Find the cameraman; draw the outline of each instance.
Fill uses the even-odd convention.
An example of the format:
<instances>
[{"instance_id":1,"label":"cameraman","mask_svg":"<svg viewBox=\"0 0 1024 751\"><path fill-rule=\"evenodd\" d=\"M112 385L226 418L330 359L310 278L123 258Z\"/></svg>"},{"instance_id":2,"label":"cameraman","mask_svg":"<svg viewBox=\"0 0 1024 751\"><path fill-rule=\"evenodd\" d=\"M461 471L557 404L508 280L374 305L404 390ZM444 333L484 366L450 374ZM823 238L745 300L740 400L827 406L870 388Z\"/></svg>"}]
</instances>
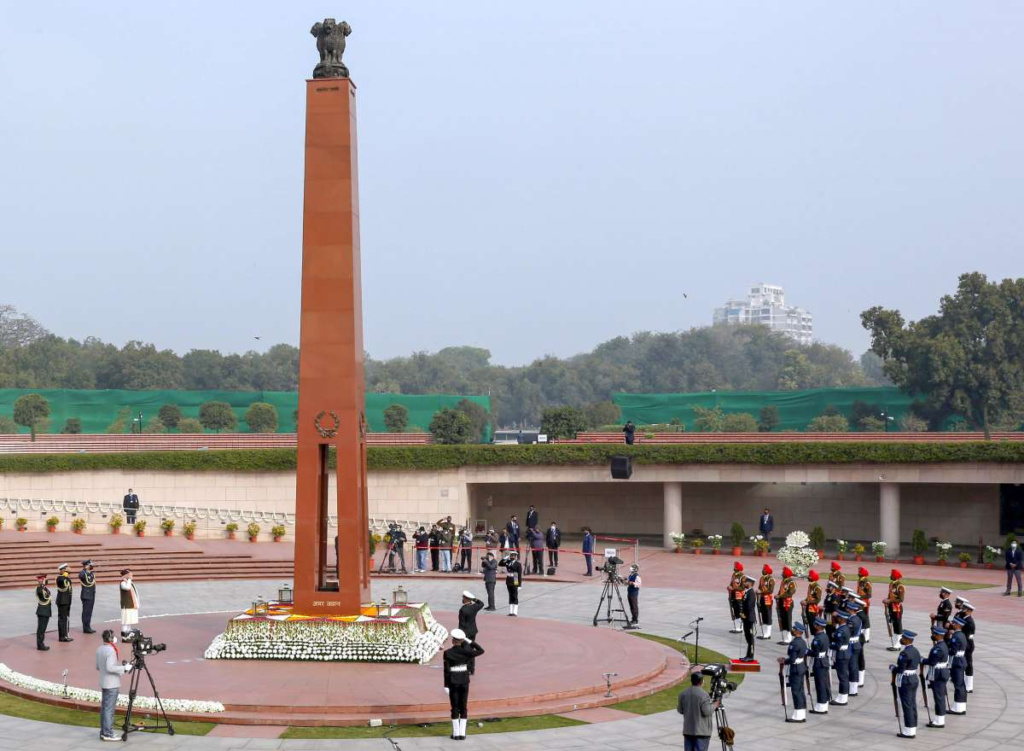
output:
<instances>
[{"instance_id":1,"label":"cameraman","mask_svg":"<svg viewBox=\"0 0 1024 751\"><path fill-rule=\"evenodd\" d=\"M707 751L712 733L713 717L716 706L702 686L703 678L702 671L698 670L691 675L691 687L679 694L677 711L684 716L683 734L684 740L684 751Z\"/></svg>"},{"instance_id":2,"label":"cameraman","mask_svg":"<svg viewBox=\"0 0 1024 751\"><path fill-rule=\"evenodd\" d=\"M123 661L119 661L119 652L116 645L117 640L112 630L108 629L101 634L103 642L96 652L96 669L100 672L101 705L101 715L100 738L104 741L120 741L121 737L114 735L113 727L115 709L121 683L121 676L131 671L132 666Z\"/></svg>"},{"instance_id":3,"label":"cameraman","mask_svg":"<svg viewBox=\"0 0 1024 751\"><path fill-rule=\"evenodd\" d=\"M398 524L391 524L388 532L387 539L389 544L388 557L388 567L393 573L396 569L395 564L395 556L397 552L400 563L402 572L406 573L406 567L404 555L404 547L407 540L406 534Z\"/></svg>"},{"instance_id":4,"label":"cameraman","mask_svg":"<svg viewBox=\"0 0 1024 751\"><path fill-rule=\"evenodd\" d=\"M639 598L642 582L639 572L639 568L637 564L630 565L630 572L627 579L627 600L631 612L630 625L635 626L639 626Z\"/></svg>"}]
</instances>

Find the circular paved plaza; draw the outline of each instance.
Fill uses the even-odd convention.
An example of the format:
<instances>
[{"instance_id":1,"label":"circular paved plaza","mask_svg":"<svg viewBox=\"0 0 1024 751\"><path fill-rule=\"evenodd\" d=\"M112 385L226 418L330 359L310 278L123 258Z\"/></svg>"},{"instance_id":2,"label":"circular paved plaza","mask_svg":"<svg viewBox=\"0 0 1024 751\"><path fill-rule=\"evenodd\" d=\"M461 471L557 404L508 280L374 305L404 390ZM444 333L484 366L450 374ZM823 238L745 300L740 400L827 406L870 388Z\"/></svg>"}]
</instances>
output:
<instances>
[{"instance_id":1,"label":"circular paved plaza","mask_svg":"<svg viewBox=\"0 0 1024 751\"><path fill-rule=\"evenodd\" d=\"M884 622L875 624L867 651L868 682L846 708L833 708L827 717L810 716L806 725L784 723L775 658L784 653L774 640L756 642L763 673L748 676L726 704L738 749L796 749L814 745L837 749L944 748L991 750L1015 743L1024 726L1013 700L1024 693L1024 672L1018 656L1024 651L1024 599L1002 597L1001 571L946 569L899 564L906 577L969 582L978 626L975 687L965 717L948 716L946 730L925 729L924 706L916 740L897 739L888 668L895 655L886 651ZM735 658L743 653L741 636L730 634L724 589L732 559L650 553L643 560L644 589L640 608L644 632L679 638L696 616L704 616L700 644ZM511 734L472 734L472 725L465 748L507 748L509 744L532 749L649 749L682 748L681 717L672 712L642 716L608 712L579 719L594 720L585 725ZM490 620L501 619L502 641L509 639L506 622L512 621L519 633L503 649L543 674L548 668L534 647L548 638L544 620L555 620L578 626L589 626L600 595L600 582L546 584L528 580L521 596L521 619L506 619L500 587L498 613L481 613L479 642L486 644ZM140 584L144 616L242 610L256 594L274 591L281 581ZM287 740L259 737L225 737L216 732L205 737L134 735L128 742L137 747L168 749L395 749L388 739L348 740ZM0 750L36 748L51 750L101 748L96 730L36 722L0 715ZM0 592L0 606L7 615L0 624L0 638L22 637L34 632L34 607L29 589ZM437 610L454 610L466 581L411 577L403 582L413 598L427 600ZM921 632L927 631L927 615L936 600L937 586L908 586L906 627ZM95 643L76 630L74 644L57 645L54 632L49 640L55 648L45 655L53 665L49 680L61 680L61 649L94 651ZM453 743L445 737L395 739L399 749L437 749ZM96 622L116 618L114 589L107 587L99 590ZM394 580L375 582L375 597L390 593ZM96 677L77 671L81 679L70 684L92 688ZM502 665L489 664L484 656L477 672L502 671ZM601 664L579 664L574 670L601 673ZM891 565L871 563L872 574L886 575ZM150 658L150 666L160 686L161 664ZM745 559L748 572L758 573L761 561ZM173 642L160 659L175 660ZM884 585L876 584L876 604L884 594ZM443 697L439 674L435 691ZM844 569L855 572L856 564L846 563Z\"/></svg>"}]
</instances>

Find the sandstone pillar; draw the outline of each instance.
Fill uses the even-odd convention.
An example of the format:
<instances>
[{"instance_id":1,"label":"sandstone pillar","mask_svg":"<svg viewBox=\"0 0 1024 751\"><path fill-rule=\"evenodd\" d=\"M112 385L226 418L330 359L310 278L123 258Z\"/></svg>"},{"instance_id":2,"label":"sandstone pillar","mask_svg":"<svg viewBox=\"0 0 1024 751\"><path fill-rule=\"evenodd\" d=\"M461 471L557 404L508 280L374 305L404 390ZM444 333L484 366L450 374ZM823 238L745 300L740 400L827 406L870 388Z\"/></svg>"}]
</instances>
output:
<instances>
[{"instance_id":1,"label":"sandstone pillar","mask_svg":"<svg viewBox=\"0 0 1024 751\"><path fill-rule=\"evenodd\" d=\"M663 489L663 544L665 548L674 549L674 544L670 535L674 532L682 532L682 482L665 482Z\"/></svg>"},{"instance_id":2,"label":"sandstone pillar","mask_svg":"<svg viewBox=\"0 0 1024 751\"><path fill-rule=\"evenodd\" d=\"M880 534L879 539L887 543L886 556L895 558L899 556L900 548L900 489L898 484L882 482L880 486L880 507L879 511L880 521Z\"/></svg>"}]
</instances>

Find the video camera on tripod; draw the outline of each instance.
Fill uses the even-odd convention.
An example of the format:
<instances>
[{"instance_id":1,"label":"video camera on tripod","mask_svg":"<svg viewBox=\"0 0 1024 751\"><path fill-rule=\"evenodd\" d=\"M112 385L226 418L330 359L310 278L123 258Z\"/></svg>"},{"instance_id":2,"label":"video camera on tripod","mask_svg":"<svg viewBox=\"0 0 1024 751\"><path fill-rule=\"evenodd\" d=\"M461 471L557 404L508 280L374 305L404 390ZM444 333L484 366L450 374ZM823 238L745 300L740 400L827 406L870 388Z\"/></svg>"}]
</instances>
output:
<instances>
[{"instance_id":1,"label":"video camera on tripod","mask_svg":"<svg viewBox=\"0 0 1024 751\"><path fill-rule=\"evenodd\" d=\"M166 651L167 645L163 643L155 643L152 637L145 636L139 628L132 628L122 633L122 642L132 645L131 674L127 705L122 726L122 741L126 741L130 732L158 732L164 730L170 735L175 735L175 730L164 709L153 678L146 663L146 656ZM143 673L147 678L157 705L158 716L154 724L146 724L133 721L133 711Z\"/></svg>"},{"instance_id":2,"label":"video camera on tripod","mask_svg":"<svg viewBox=\"0 0 1024 751\"><path fill-rule=\"evenodd\" d=\"M145 636L138 628L131 629L122 635L122 641L132 645L132 650L133 660L137 658L164 651L167 649L167 645L163 643L154 643L153 638Z\"/></svg>"},{"instance_id":3,"label":"video camera on tripod","mask_svg":"<svg viewBox=\"0 0 1024 751\"><path fill-rule=\"evenodd\" d=\"M710 683L708 693L715 708L715 720L723 751L727 751L733 748L735 736L734 732L729 726L726 712L723 704L725 696L736 690L737 686L735 682L727 680L728 668L724 664L716 663L711 663L702 667L701 674L710 678Z\"/></svg>"},{"instance_id":4,"label":"video camera on tripod","mask_svg":"<svg viewBox=\"0 0 1024 751\"><path fill-rule=\"evenodd\" d=\"M598 571L605 573L609 581L614 581L618 584L625 584L625 579L618 574L618 566L624 564L624 560L615 555L606 558L604 564L598 567Z\"/></svg>"}]
</instances>

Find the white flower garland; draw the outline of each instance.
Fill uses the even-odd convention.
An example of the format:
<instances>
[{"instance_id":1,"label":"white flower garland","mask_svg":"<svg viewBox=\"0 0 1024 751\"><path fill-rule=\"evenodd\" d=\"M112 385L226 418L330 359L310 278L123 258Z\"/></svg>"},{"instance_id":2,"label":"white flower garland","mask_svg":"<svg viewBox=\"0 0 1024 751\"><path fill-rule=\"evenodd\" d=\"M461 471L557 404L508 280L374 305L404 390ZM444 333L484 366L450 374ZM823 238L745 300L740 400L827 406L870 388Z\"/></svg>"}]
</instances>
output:
<instances>
[{"instance_id":1,"label":"white flower garland","mask_svg":"<svg viewBox=\"0 0 1024 751\"><path fill-rule=\"evenodd\" d=\"M99 704L101 700L101 691L68 686L66 690L62 684L42 680L11 670L5 663L0 663L0 680L30 691L74 700ZM203 714L225 712L225 707L221 702L173 699L160 699L165 711ZM134 707L142 709L155 710L159 708L155 697L141 696L136 695ZM117 706L126 707L128 703L128 695L119 693Z\"/></svg>"}]
</instances>

